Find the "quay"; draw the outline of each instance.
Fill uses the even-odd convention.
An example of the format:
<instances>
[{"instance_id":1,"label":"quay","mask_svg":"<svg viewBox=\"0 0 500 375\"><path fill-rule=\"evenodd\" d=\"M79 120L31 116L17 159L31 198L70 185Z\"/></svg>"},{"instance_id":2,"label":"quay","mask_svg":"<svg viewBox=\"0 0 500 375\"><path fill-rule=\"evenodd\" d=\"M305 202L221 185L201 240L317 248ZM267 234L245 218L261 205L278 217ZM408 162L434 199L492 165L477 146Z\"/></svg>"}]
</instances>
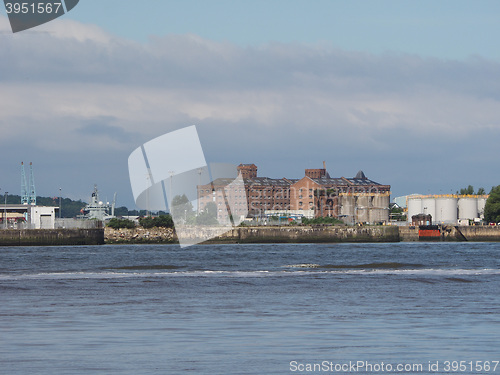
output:
<instances>
[{"instance_id":1,"label":"quay","mask_svg":"<svg viewBox=\"0 0 500 375\"><path fill-rule=\"evenodd\" d=\"M0 230L0 246L45 246L68 245L99 245L104 244L104 228L86 229L77 228L79 229L8 229Z\"/></svg>"},{"instance_id":2,"label":"quay","mask_svg":"<svg viewBox=\"0 0 500 375\"><path fill-rule=\"evenodd\" d=\"M432 241L443 241L500 242L500 226L458 226L444 225L429 227L366 226L320 225L311 225L307 226L279 226L237 227L215 238L208 240L204 244L263 243L372 243L393 242ZM34 246L79 245L124 244L169 244L178 243L173 229L167 228L154 228L114 229L106 227L93 229L12 229L0 230L0 246ZM193 228L193 237L197 237L197 228Z\"/></svg>"},{"instance_id":3,"label":"quay","mask_svg":"<svg viewBox=\"0 0 500 375\"><path fill-rule=\"evenodd\" d=\"M483 241L500 242L500 226L491 227L487 226L437 226L432 229L415 227L381 226L310 225L308 226L259 226L237 227L215 238L208 240L204 244L227 243L317 243L380 242L445 241ZM105 228L105 241L110 244L129 243L177 243L174 230L167 228L151 228L117 229ZM193 227L193 238L199 236L199 229Z\"/></svg>"}]
</instances>

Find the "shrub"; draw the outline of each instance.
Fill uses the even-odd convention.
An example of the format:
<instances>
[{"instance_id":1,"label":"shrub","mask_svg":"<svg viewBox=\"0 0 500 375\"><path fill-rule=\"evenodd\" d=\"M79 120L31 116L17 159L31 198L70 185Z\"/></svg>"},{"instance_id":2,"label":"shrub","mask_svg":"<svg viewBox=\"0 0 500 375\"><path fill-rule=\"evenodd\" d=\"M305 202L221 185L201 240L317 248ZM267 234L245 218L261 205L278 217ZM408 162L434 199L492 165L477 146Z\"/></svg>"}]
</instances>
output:
<instances>
[{"instance_id":1,"label":"shrub","mask_svg":"<svg viewBox=\"0 0 500 375\"><path fill-rule=\"evenodd\" d=\"M130 228L135 228L135 223L132 221L128 219L123 219L113 218L109 220L109 221L106 225L109 227L114 229L127 228L132 229Z\"/></svg>"},{"instance_id":2,"label":"shrub","mask_svg":"<svg viewBox=\"0 0 500 375\"><path fill-rule=\"evenodd\" d=\"M319 217L317 218L310 219L306 218L302 218L302 223L307 225L312 224L339 224L343 223L342 221L333 217Z\"/></svg>"},{"instance_id":3,"label":"shrub","mask_svg":"<svg viewBox=\"0 0 500 375\"><path fill-rule=\"evenodd\" d=\"M149 229L147 228L160 227L173 228L174 224L171 215L161 215L157 217L146 216L148 217L139 218L139 224L144 228Z\"/></svg>"}]
</instances>

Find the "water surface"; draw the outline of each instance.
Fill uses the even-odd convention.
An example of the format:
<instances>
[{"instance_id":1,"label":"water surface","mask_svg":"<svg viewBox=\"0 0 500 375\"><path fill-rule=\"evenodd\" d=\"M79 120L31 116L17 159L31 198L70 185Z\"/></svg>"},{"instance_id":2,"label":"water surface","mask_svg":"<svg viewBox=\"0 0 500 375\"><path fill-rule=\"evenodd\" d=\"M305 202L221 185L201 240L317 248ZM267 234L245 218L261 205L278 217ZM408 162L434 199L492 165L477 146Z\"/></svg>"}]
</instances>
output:
<instances>
[{"instance_id":1,"label":"water surface","mask_svg":"<svg viewBox=\"0 0 500 375\"><path fill-rule=\"evenodd\" d=\"M445 361L473 361L465 373L500 373L500 366L494 371L476 371L476 361L500 361L500 243L395 243L389 244L318 244L202 245L181 249L176 245L129 245L62 247L22 247L0 248L0 372L7 374L280 374L307 373L306 366L364 361L370 364L423 364L422 373L444 373ZM428 365L438 361L439 372L429 371ZM315 373L336 373L331 367Z\"/></svg>"}]
</instances>

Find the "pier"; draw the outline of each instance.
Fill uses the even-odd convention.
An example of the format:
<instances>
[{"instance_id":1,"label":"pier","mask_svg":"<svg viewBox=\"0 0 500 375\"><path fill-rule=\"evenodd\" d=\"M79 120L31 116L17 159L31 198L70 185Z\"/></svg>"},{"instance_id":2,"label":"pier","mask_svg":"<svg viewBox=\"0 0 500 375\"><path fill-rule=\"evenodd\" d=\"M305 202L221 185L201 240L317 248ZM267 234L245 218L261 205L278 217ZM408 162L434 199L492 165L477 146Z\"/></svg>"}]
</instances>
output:
<instances>
[{"instance_id":1,"label":"pier","mask_svg":"<svg viewBox=\"0 0 500 375\"><path fill-rule=\"evenodd\" d=\"M104 244L104 229L98 229L10 229L0 230L0 246L43 246L66 245L99 245Z\"/></svg>"}]
</instances>

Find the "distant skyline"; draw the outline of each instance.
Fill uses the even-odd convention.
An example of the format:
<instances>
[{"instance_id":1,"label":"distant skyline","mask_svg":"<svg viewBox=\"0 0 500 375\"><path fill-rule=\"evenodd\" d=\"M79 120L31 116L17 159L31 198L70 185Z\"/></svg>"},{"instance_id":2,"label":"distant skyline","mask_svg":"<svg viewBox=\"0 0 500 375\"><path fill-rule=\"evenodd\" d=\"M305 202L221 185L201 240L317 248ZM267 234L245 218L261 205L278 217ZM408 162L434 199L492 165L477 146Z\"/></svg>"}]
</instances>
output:
<instances>
[{"instance_id":1,"label":"distant skyline","mask_svg":"<svg viewBox=\"0 0 500 375\"><path fill-rule=\"evenodd\" d=\"M300 0L242 1L175 1L81 0L77 7L65 16L28 31L12 34L2 4L0 14L0 193L20 194L20 164L33 162L38 196L57 196L61 187L63 196L88 201L96 183L103 199L111 200L114 192L118 192L117 205L135 208L128 177L127 160L130 153L145 142L167 132L196 124L207 162L256 163L260 176L301 178L306 168L321 168L324 159L331 177L352 177L361 169L369 179L392 186L392 197L414 193L451 194L468 185L489 190L500 183L498 164L500 127L500 51L495 40L500 31L500 3L496 1L304 1Z\"/></svg>"}]
</instances>

